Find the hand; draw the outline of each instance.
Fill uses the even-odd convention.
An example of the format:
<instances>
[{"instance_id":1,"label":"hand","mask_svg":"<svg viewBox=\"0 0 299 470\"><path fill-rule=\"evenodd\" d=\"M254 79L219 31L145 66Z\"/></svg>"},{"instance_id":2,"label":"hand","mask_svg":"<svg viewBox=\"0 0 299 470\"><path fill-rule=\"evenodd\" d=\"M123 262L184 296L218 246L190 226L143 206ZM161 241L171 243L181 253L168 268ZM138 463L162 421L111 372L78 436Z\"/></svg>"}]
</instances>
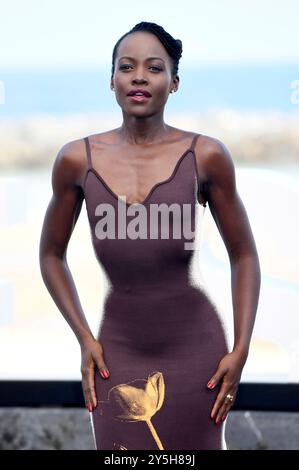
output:
<instances>
[{"instance_id":1,"label":"hand","mask_svg":"<svg viewBox=\"0 0 299 470\"><path fill-rule=\"evenodd\" d=\"M81 349L81 355L82 359L81 362L82 384L84 396L86 407L90 412L93 411L93 407L96 408L97 404L97 399L95 391L94 376L94 370L96 366L99 370L103 378L106 379L109 377L109 372L107 367L105 363L104 357L103 348L100 342L96 340L92 337L84 340L80 343Z\"/></svg>"},{"instance_id":2,"label":"hand","mask_svg":"<svg viewBox=\"0 0 299 470\"><path fill-rule=\"evenodd\" d=\"M225 355L220 362L217 370L207 385L209 389L213 389L220 381L222 378L222 384L211 413L211 417L212 419L216 418L216 424L217 424L225 419L230 409L235 401L238 388L243 368L246 361L237 351L233 351ZM227 396L228 394L232 395L232 401Z\"/></svg>"}]
</instances>

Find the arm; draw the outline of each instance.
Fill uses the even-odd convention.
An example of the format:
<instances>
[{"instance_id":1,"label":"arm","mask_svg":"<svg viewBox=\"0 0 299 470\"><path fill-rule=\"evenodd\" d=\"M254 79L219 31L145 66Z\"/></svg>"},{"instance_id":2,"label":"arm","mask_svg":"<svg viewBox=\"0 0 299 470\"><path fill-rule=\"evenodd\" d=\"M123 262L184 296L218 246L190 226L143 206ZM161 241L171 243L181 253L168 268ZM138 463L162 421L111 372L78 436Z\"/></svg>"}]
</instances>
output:
<instances>
[{"instance_id":1,"label":"arm","mask_svg":"<svg viewBox=\"0 0 299 470\"><path fill-rule=\"evenodd\" d=\"M247 359L255 319L259 296L261 276L258 255L247 214L236 188L235 171L232 159L228 150L218 139L206 138L203 144L201 170L206 181L206 197L210 210L226 247L230 261L232 298L234 319L234 340L233 351L221 361L218 369L210 381L212 389L223 377L223 383L211 415L220 418L228 411L229 404L225 399L228 392L235 397L242 370Z\"/></svg>"},{"instance_id":2,"label":"arm","mask_svg":"<svg viewBox=\"0 0 299 470\"><path fill-rule=\"evenodd\" d=\"M72 275L69 269L66 257L67 246L81 210L83 199L82 191L78 183L80 169L75 157L75 147L72 142L62 147L55 160L52 173L52 183L53 193L44 218L40 242L40 267L43 280L55 303L73 330L79 342L86 337L92 337L92 333L87 323L77 292Z\"/></svg>"},{"instance_id":3,"label":"arm","mask_svg":"<svg viewBox=\"0 0 299 470\"><path fill-rule=\"evenodd\" d=\"M102 344L95 340L85 317L78 295L72 275L68 266L66 255L68 243L80 213L83 200L83 193L80 183L83 179L81 175L86 173L82 171L82 155L85 150L83 141L74 141L62 147L55 160L52 173L52 182L53 194L46 212L41 233L39 255L42 278L49 292L58 308L74 332L80 344L82 357L81 369L84 395L90 411L97 402L94 383L94 369L96 364L101 373L107 369L104 359Z\"/></svg>"}]
</instances>

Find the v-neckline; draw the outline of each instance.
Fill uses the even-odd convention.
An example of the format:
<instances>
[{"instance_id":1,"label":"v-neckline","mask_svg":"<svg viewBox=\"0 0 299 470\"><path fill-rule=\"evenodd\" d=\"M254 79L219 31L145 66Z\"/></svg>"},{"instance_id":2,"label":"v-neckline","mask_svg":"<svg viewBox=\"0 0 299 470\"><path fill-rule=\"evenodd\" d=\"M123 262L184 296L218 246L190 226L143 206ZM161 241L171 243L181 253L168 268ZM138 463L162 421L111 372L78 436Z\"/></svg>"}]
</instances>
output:
<instances>
[{"instance_id":1,"label":"v-neckline","mask_svg":"<svg viewBox=\"0 0 299 470\"><path fill-rule=\"evenodd\" d=\"M189 148L187 148L177 161L172 172L169 177L165 179L154 184L142 202L128 202L114 192L103 178L97 171L93 166L88 168L85 178L83 186L85 193L86 182L89 171L93 172L94 174L111 194L114 198L126 204L127 207L140 205L144 206L150 198L153 193L156 189L158 187L171 181L174 177L180 164L186 155L191 152L193 154L194 152L192 148L192 143Z\"/></svg>"}]
</instances>

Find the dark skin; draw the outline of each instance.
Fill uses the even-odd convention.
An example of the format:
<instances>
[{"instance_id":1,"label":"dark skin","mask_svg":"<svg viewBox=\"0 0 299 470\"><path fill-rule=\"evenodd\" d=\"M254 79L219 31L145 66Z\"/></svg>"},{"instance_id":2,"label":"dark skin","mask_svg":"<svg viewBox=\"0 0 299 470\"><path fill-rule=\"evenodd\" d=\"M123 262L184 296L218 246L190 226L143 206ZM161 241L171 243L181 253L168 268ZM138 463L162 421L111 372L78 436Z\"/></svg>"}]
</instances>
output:
<instances>
[{"instance_id":1,"label":"dark skin","mask_svg":"<svg viewBox=\"0 0 299 470\"><path fill-rule=\"evenodd\" d=\"M118 48L114 74L111 78L111 87L122 110L123 120L121 127L89 137L95 148L93 159L95 169L102 174L109 185L109 175L117 171L120 176L112 189L118 194L125 194L129 203L144 201L154 183L162 180L159 170L159 159L164 157L166 147L171 154L180 155L189 146L194 134L168 125L164 121L163 112L171 90L178 91L179 77L172 74L172 59L154 34L139 32L125 37ZM235 170L231 155L223 143L215 138L201 134L197 140L195 151L200 182L206 183L204 194L200 194L202 201L206 200L228 253L231 270L231 283L234 319L234 344L232 350L222 358L210 381L211 389L220 383L220 389L210 414L217 424L226 417L235 400L243 368L247 359L257 308L260 289L260 266L255 243L246 211L236 189ZM110 374L101 342L94 337L84 314L66 257L68 243L80 213L84 197L83 186L87 167L86 152L83 138L64 144L59 152L54 163L52 175L53 194L45 215L40 242L40 266L44 281L55 303L75 333L81 348L81 362L82 384L85 401L90 411L97 405L94 382L95 368L99 369L104 381ZM127 94L132 87L147 88L153 96L144 103L135 103L128 99ZM232 401L227 399L226 394L234 396ZM160 57L148 61L148 57ZM128 55L131 59L120 59ZM107 370L108 376L102 375ZM97 157L101 152L101 160Z\"/></svg>"}]
</instances>

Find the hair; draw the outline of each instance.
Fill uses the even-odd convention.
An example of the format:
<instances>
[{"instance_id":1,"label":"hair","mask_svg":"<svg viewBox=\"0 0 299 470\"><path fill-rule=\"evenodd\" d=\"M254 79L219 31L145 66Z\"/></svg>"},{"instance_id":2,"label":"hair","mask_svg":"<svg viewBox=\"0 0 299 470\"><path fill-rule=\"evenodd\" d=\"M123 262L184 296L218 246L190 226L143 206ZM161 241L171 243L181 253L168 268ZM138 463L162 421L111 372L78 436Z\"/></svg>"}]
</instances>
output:
<instances>
[{"instance_id":1,"label":"hair","mask_svg":"<svg viewBox=\"0 0 299 470\"><path fill-rule=\"evenodd\" d=\"M179 61L182 55L182 41L179 39L174 39L169 33L164 30L162 26L152 22L146 22L144 21L137 24L129 31L120 37L114 47L112 57L112 62L111 77L113 76L115 68L115 61L118 50L118 46L123 39L130 34L138 31L147 32L154 34L160 41L168 53L171 58L172 62L172 76L176 76L178 73Z\"/></svg>"}]
</instances>

